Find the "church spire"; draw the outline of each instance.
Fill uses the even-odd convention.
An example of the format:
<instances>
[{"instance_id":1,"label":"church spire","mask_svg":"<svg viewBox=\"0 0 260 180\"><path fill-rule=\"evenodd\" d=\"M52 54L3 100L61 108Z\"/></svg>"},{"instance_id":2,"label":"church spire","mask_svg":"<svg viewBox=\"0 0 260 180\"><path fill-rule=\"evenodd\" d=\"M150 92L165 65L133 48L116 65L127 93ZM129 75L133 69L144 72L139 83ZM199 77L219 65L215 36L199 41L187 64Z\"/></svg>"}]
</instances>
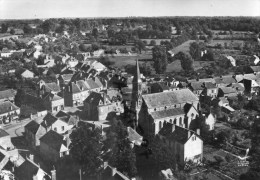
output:
<instances>
[{"instance_id":1,"label":"church spire","mask_svg":"<svg viewBox=\"0 0 260 180\"><path fill-rule=\"evenodd\" d=\"M141 82L141 77L140 72L138 58L136 61L136 67L134 76L133 81L133 83L141 83L142 81Z\"/></svg>"}]
</instances>

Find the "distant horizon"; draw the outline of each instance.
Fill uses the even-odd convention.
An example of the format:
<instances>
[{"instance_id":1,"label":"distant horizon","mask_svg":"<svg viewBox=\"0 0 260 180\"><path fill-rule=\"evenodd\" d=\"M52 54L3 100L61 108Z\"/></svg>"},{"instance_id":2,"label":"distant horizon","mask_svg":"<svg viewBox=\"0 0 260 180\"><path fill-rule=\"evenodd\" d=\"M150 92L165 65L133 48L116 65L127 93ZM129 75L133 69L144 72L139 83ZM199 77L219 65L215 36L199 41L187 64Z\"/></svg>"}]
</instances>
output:
<instances>
[{"instance_id":1,"label":"distant horizon","mask_svg":"<svg viewBox=\"0 0 260 180\"><path fill-rule=\"evenodd\" d=\"M151 17L194 17L256 17L260 16L260 0L250 0L246 2L243 0L130 0L66 0L0 0L0 19L12 20L21 19L39 19L62 18L106 18Z\"/></svg>"}]
</instances>

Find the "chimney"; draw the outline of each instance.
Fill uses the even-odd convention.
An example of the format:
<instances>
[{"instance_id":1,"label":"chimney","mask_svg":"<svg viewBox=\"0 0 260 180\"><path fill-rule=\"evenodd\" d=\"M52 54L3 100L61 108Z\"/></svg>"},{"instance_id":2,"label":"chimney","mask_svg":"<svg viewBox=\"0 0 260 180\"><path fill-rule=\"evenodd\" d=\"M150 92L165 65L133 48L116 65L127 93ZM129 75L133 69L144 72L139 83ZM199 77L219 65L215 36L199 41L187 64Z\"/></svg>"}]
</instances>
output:
<instances>
[{"instance_id":1,"label":"chimney","mask_svg":"<svg viewBox=\"0 0 260 180\"><path fill-rule=\"evenodd\" d=\"M106 105L106 94L104 93L102 93L103 101L104 101L104 105Z\"/></svg>"},{"instance_id":2,"label":"chimney","mask_svg":"<svg viewBox=\"0 0 260 180\"><path fill-rule=\"evenodd\" d=\"M30 153L29 158L33 163L34 161L34 156L35 155L31 154Z\"/></svg>"},{"instance_id":3,"label":"chimney","mask_svg":"<svg viewBox=\"0 0 260 180\"><path fill-rule=\"evenodd\" d=\"M173 123L172 128L172 132L176 131L175 130L175 125Z\"/></svg>"},{"instance_id":4,"label":"chimney","mask_svg":"<svg viewBox=\"0 0 260 180\"><path fill-rule=\"evenodd\" d=\"M12 104L10 107L11 112L13 109Z\"/></svg>"},{"instance_id":5,"label":"chimney","mask_svg":"<svg viewBox=\"0 0 260 180\"><path fill-rule=\"evenodd\" d=\"M196 129L196 132L199 136L200 134L200 129Z\"/></svg>"},{"instance_id":6,"label":"chimney","mask_svg":"<svg viewBox=\"0 0 260 180\"><path fill-rule=\"evenodd\" d=\"M56 171L54 166L53 165L53 170L51 170L51 180L56 180Z\"/></svg>"},{"instance_id":7,"label":"chimney","mask_svg":"<svg viewBox=\"0 0 260 180\"><path fill-rule=\"evenodd\" d=\"M112 168L112 176L114 176L116 174L117 170L116 168Z\"/></svg>"}]
</instances>

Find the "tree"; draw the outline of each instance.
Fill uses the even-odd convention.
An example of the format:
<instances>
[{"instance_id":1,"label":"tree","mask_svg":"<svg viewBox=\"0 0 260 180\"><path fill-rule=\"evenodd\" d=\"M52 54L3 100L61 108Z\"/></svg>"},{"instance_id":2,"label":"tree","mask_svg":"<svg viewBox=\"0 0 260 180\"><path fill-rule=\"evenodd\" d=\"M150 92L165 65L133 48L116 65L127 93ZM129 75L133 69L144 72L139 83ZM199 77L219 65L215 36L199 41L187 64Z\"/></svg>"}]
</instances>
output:
<instances>
[{"instance_id":1,"label":"tree","mask_svg":"<svg viewBox=\"0 0 260 180\"><path fill-rule=\"evenodd\" d=\"M13 29L11 29L10 32L10 34L14 35L15 34L15 30Z\"/></svg>"},{"instance_id":2,"label":"tree","mask_svg":"<svg viewBox=\"0 0 260 180\"><path fill-rule=\"evenodd\" d=\"M113 119L111 122L111 126L108 132L107 133L107 137L105 141L104 142L105 156L105 160L107 160L111 165L115 167L120 171L124 173L128 176L133 177L137 174L136 162L136 158L135 154L133 150L130 146L130 144L128 140L128 134L126 128L120 120Z\"/></svg>"},{"instance_id":3,"label":"tree","mask_svg":"<svg viewBox=\"0 0 260 180\"><path fill-rule=\"evenodd\" d=\"M6 33L8 29L8 24L3 23L1 26L1 33Z\"/></svg>"},{"instance_id":4,"label":"tree","mask_svg":"<svg viewBox=\"0 0 260 180\"><path fill-rule=\"evenodd\" d=\"M75 161L79 164L83 172L89 176L94 176L98 175L101 169L102 161L102 146L103 148L101 131L97 128L93 129L84 123L80 123L78 128L71 133L70 137L71 141L70 148L70 154Z\"/></svg>"},{"instance_id":5,"label":"tree","mask_svg":"<svg viewBox=\"0 0 260 180\"><path fill-rule=\"evenodd\" d=\"M92 34L96 40L97 42L98 34L99 36L98 29L97 28L93 28L92 33Z\"/></svg>"},{"instance_id":6,"label":"tree","mask_svg":"<svg viewBox=\"0 0 260 180\"><path fill-rule=\"evenodd\" d=\"M145 43L141 40L139 40L135 42L135 46L139 51L140 55L141 53L142 52L140 51L145 50Z\"/></svg>"},{"instance_id":7,"label":"tree","mask_svg":"<svg viewBox=\"0 0 260 180\"><path fill-rule=\"evenodd\" d=\"M167 64L167 60L166 49L164 47L160 46L154 46L153 50L152 51L154 66L156 73L160 74L165 72L166 70Z\"/></svg>"},{"instance_id":8,"label":"tree","mask_svg":"<svg viewBox=\"0 0 260 180\"><path fill-rule=\"evenodd\" d=\"M202 43L201 43L194 42L190 44L189 50L191 57L195 60L200 60L201 56L201 51L205 49L205 45Z\"/></svg>"},{"instance_id":9,"label":"tree","mask_svg":"<svg viewBox=\"0 0 260 180\"><path fill-rule=\"evenodd\" d=\"M179 52L175 57L179 59L180 59L182 68L184 69L182 70L189 71L193 70L193 60L190 55L187 54L182 52Z\"/></svg>"},{"instance_id":10,"label":"tree","mask_svg":"<svg viewBox=\"0 0 260 180\"><path fill-rule=\"evenodd\" d=\"M155 40L151 40L150 42L150 46L155 46L156 45L156 41Z\"/></svg>"}]
</instances>

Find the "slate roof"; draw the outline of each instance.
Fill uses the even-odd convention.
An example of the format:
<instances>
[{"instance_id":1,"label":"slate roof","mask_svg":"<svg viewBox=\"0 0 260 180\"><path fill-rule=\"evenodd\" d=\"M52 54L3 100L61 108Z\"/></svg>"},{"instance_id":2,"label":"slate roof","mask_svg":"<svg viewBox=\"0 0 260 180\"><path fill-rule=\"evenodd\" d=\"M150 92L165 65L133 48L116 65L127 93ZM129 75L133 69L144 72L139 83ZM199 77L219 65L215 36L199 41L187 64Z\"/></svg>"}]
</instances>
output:
<instances>
[{"instance_id":1,"label":"slate roof","mask_svg":"<svg viewBox=\"0 0 260 180\"><path fill-rule=\"evenodd\" d=\"M75 125L77 123L77 119L74 117L70 115L63 111L59 111L56 115L56 117L57 117L61 120L65 122L69 125Z\"/></svg>"},{"instance_id":2,"label":"slate roof","mask_svg":"<svg viewBox=\"0 0 260 180\"><path fill-rule=\"evenodd\" d=\"M64 81L70 81L73 76L73 74L64 74L62 75L61 76Z\"/></svg>"},{"instance_id":3,"label":"slate roof","mask_svg":"<svg viewBox=\"0 0 260 180\"><path fill-rule=\"evenodd\" d=\"M222 90L224 94L236 93L236 89L235 89L231 87L221 87L220 89Z\"/></svg>"},{"instance_id":4,"label":"slate roof","mask_svg":"<svg viewBox=\"0 0 260 180\"><path fill-rule=\"evenodd\" d=\"M96 84L98 83L94 83L96 82L91 79L88 79L85 81L88 88L91 89L95 89L100 87Z\"/></svg>"},{"instance_id":5,"label":"slate roof","mask_svg":"<svg viewBox=\"0 0 260 180\"><path fill-rule=\"evenodd\" d=\"M64 141L64 137L56 132L52 130L51 130L49 131L48 131L45 135L40 138L40 142L42 142L46 144L50 147L57 151L58 152L60 152L61 145L65 143Z\"/></svg>"},{"instance_id":6,"label":"slate roof","mask_svg":"<svg viewBox=\"0 0 260 180\"><path fill-rule=\"evenodd\" d=\"M0 138L5 137L10 135L5 131L6 130L1 129L0 130Z\"/></svg>"},{"instance_id":7,"label":"slate roof","mask_svg":"<svg viewBox=\"0 0 260 180\"><path fill-rule=\"evenodd\" d=\"M57 121L57 118L52 115L53 114L48 113L43 119L43 121L41 123L42 126L46 128L46 127L50 127L53 123Z\"/></svg>"},{"instance_id":8,"label":"slate roof","mask_svg":"<svg viewBox=\"0 0 260 180\"><path fill-rule=\"evenodd\" d=\"M76 84L73 82L71 83L72 93L80 93L81 91L77 84Z\"/></svg>"},{"instance_id":9,"label":"slate roof","mask_svg":"<svg viewBox=\"0 0 260 180\"><path fill-rule=\"evenodd\" d=\"M217 85L218 84L227 84L236 83L235 77L234 79L233 76L229 75L231 76L214 77L216 78L214 78Z\"/></svg>"},{"instance_id":10,"label":"slate roof","mask_svg":"<svg viewBox=\"0 0 260 180\"><path fill-rule=\"evenodd\" d=\"M204 88L203 82L191 82L191 84L190 85L193 90L203 90Z\"/></svg>"},{"instance_id":11,"label":"slate roof","mask_svg":"<svg viewBox=\"0 0 260 180\"><path fill-rule=\"evenodd\" d=\"M50 97L51 101L56 101L62 99L63 99L63 98L57 95L50 93L46 93L43 95L43 99L48 99L48 101Z\"/></svg>"},{"instance_id":12,"label":"slate roof","mask_svg":"<svg viewBox=\"0 0 260 180\"><path fill-rule=\"evenodd\" d=\"M25 125L26 130L27 129L35 135L37 132L39 128L40 124L39 124L35 121L34 120Z\"/></svg>"},{"instance_id":13,"label":"slate roof","mask_svg":"<svg viewBox=\"0 0 260 180\"><path fill-rule=\"evenodd\" d=\"M43 171L46 176L45 177L46 180L51 180L51 179L50 175L49 175L40 168L40 166L39 166L30 160L27 159L25 162L15 169L15 174L19 179L20 180L33 180L33 176L36 175L39 170Z\"/></svg>"},{"instance_id":14,"label":"slate roof","mask_svg":"<svg viewBox=\"0 0 260 180\"><path fill-rule=\"evenodd\" d=\"M5 102L0 103L0 114L8 113L8 112L16 110L20 109L19 108L13 104L13 103L9 101L5 101ZM12 110L11 109L12 107Z\"/></svg>"},{"instance_id":15,"label":"slate roof","mask_svg":"<svg viewBox=\"0 0 260 180\"><path fill-rule=\"evenodd\" d=\"M260 72L260 66L250 66L251 69L255 72Z\"/></svg>"},{"instance_id":16,"label":"slate roof","mask_svg":"<svg viewBox=\"0 0 260 180\"><path fill-rule=\"evenodd\" d=\"M183 128L167 122L165 122L162 129L159 132L159 134L169 139L175 140L176 141L182 144L185 144L188 140L190 137L188 135L189 130L190 132L190 136L193 136L191 135L196 134L198 136L195 132L185 128Z\"/></svg>"},{"instance_id":17,"label":"slate roof","mask_svg":"<svg viewBox=\"0 0 260 180\"><path fill-rule=\"evenodd\" d=\"M76 83L82 92L83 91L89 90L89 89L87 85L84 80L80 80L76 82Z\"/></svg>"},{"instance_id":18,"label":"slate roof","mask_svg":"<svg viewBox=\"0 0 260 180\"><path fill-rule=\"evenodd\" d=\"M57 83L53 82L51 83L45 83L45 87L50 90L56 92L60 92L61 91L59 85Z\"/></svg>"},{"instance_id":19,"label":"slate roof","mask_svg":"<svg viewBox=\"0 0 260 180\"><path fill-rule=\"evenodd\" d=\"M188 89L179 89L181 90L176 90L167 92L163 92L150 94L146 94L142 96L144 101L150 110L151 107L152 108L160 107L165 106L169 106L174 104L178 104L196 101L200 100Z\"/></svg>"},{"instance_id":20,"label":"slate roof","mask_svg":"<svg viewBox=\"0 0 260 180\"><path fill-rule=\"evenodd\" d=\"M6 90L0 91L0 99L3 99L13 97L15 96L17 92L16 91L12 89L10 89Z\"/></svg>"},{"instance_id":21,"label":"slate roof","mask_svg":"<svg viewBox=\"0 0 260 180\"><path fill-rule=\"evenodd\" d=\"M154 120L164 118L168 117L181 115L185 115L185 113L183 109L179 108L173 108L175 109L170 109L159 111L151 112L150 115L154 118L152 119L156 119Z\"/></svg>"},{"instance_id":22,"label":"slate roof","mask_svg":"<svg viewBox=\"0 0 260 180\"><path fill-rule=\"evenodd\" d=\"M84 100L84 102L95 106L98 106L100 101L103 101L103 98L101 94L96 92L91 92L89 96Z\"/></svg>"}]
</instances>

